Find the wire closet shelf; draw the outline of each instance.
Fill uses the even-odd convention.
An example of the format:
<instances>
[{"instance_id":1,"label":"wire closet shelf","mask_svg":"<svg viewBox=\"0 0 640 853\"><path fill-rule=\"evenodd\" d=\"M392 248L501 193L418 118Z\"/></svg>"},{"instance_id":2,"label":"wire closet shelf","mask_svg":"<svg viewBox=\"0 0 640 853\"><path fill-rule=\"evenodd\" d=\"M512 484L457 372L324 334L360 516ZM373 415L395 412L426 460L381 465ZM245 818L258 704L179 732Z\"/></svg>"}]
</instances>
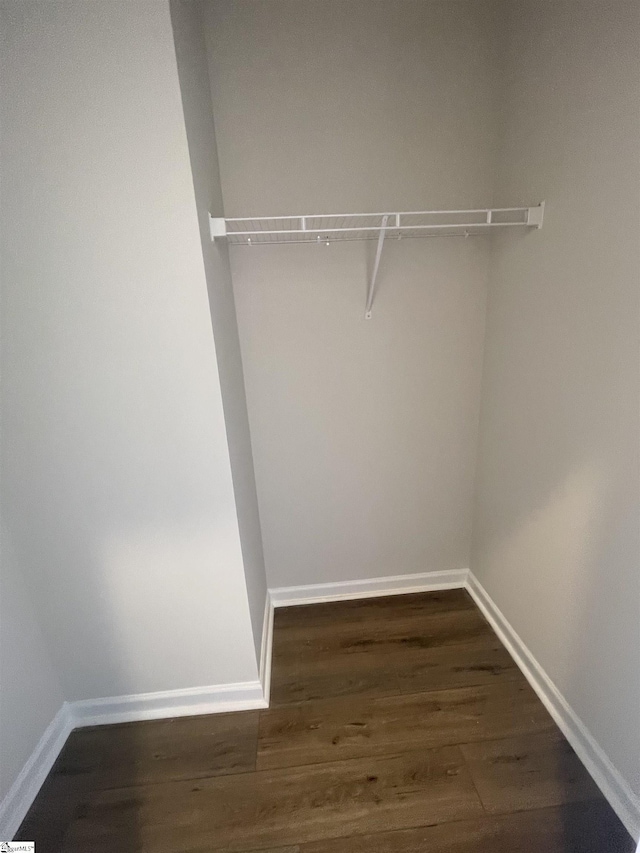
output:
<instances>
[{"instance_id":1,"label":"wire closet shelf","mask_svg":"<svg viewBox=\"0 0 640 853\"><path fill-rule=\"evenodd\" d=\"M377 244L373 269L368 285L365 318L370 319L379 265L385 239L399 239L407 237L421 237L474 236L490 233L495 230L516 227L536 230L543 226L544 202L532 207L522 207L359 214L334 214L263 217L222 218L210 217L211 240L225 240L229 243L247 246L288 243L313 243L329 245L333 242L360 240L377 240Z\"/></svg>"},{"instance_id":2,"label":"wire closet shelf","mask_svg":"<svg viewBox=\"0 0 640 853\"><path fill-rule=\"evenodd\" d=\"M315 214L268 217L210 218L212 239L225 239L228 243L248 246L278 243L327 243L351 240L379 239L381 232L388 238L452 236L475 236L508 227L541 228L544 204L532 207L491 208L460 210L445 210L359 214Z\"/></svg>"}]
</instances>

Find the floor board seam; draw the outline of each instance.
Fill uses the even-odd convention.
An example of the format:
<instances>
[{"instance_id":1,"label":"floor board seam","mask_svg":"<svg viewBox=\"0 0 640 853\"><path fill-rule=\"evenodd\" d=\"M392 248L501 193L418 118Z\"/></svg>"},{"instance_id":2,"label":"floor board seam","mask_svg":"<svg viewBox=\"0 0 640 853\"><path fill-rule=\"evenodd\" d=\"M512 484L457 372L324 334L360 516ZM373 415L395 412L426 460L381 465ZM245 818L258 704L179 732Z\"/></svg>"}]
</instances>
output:
<instances>
[{"instance_id":1,"label":"floor board seam","mask_svg":"<svg viewBox=\"0 0 640 853\"><path fill-rule=\"evenodd\" d=\"M419 752L430 752L448 748L461 748L468 745L496 743L505 740L509 740L520 737L528 737L539 734L545 734L556 725L544 729L537 728L503 736L473 739L451 742L445 742L426 747L422 750L418 750L415 745L391 752L377 754L352 756L344 758L336 758L325 761L308 762L301 764L289 764L263 768L258 768L255 772L263 773L310 767L317 767L352 761L361 761L367 759L373 760L377 759L382 760L393 758L399 758L417 754ZM244 775L242 774L228 774L232 775ZM463 753L463 758L467 761Z\"/></svg>"},{"instance_id":2,"label":"floor board seam","mask_svg":"<svg viewBox=\"0 0 640 853\"><path fill-rule=\"evenodd\" d=\"M190 776L177 779L155 780L97 788L89 787L85 787L79 792L54 793L47 796L48 800L53 802L67 800L71 796L82 796L86 794L92 795L116 791L123 791L141 788L149 788L161 785L168 785L198 781L212 780L218 778L223 778L241 776L246 776L257 772L255 768L230 773L226 772L197 776Z\"/></svg>"}]
</instances>

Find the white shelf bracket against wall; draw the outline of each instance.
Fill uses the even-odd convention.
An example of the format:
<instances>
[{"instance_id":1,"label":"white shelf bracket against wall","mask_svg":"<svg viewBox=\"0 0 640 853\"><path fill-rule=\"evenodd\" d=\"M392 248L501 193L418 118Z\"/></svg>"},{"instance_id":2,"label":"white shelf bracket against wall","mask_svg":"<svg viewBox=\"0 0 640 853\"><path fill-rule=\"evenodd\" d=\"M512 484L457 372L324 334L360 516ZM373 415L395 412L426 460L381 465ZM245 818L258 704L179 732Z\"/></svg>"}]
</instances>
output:
<instances>
[{"instance_id":1,"label":"white shelf bracket against wall","mask_svg":"<svg viewBox=\"0 0 640 853\"><path fill-rule=\"evenodd\" d=\"M228 243L249 246L279 243L309 243L328 245L334 242L374 239L378 240L374 267L367 293L365 317L370 319L379 264L385 238L467 236L476 236L508 228L540 229L543 223L544 201L535 206L524 207L421 211L366 214L333 214L230 218L210 217L211 240L224 240Z\"/></svg>"},{"instance_id":2,"label":"white shelf bracket against wall","mask_svg":"<svg viewBox=\"0 0 640 853\"><path fill-rule=\"evenodd\" d=\"M542 228L545 204L543 200L538 206L528 208L527 219L527 225L538 229Z\"/></svg>"},{"instance_id":3,"label":"white shelf bracket against wall","mask_svg":"<svg viewBox=\"0 0 640 853\"><path fill-rule=\"evenodd\" d=\"M214 217L209 214L210 236L212 241L218 238L223 238L227 236L226 221L224 218Z\"/></svg>"},{"instance_id":4,"label":"white shelf bracket against wall","mask_svg":"<svg viewBox=\"0 0 640 853\"><path fill-rule=\"evenodd\" d=\"M378 238L374 265L371 278L369 284L365 313L365 319L371 319L372 314L371 311L373 302L376 280L381 256L389 217L385 214L382 218L381 227Z\"/></svg>"}]
</instances>

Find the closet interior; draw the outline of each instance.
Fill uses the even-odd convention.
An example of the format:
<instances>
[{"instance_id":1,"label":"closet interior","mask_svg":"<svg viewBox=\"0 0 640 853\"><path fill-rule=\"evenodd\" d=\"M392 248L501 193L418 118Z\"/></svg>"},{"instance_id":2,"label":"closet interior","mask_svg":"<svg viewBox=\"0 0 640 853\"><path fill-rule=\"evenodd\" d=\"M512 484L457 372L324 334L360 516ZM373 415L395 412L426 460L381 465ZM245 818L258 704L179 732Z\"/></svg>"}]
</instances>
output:
<instances>
[{"instance_id":1,"label":"closet interior","mask_svg":"<svg viewBox=\"0 0 640 853\"><path fill-rule=\"evenodd\" d=\"M3 543L0 834L55 853L82 851L337 853L342 850L591 853L633 850L640 836L640 573L640 6L633 0L139 0L1 0L3 141Z\"/></svg>"}]
</instances>

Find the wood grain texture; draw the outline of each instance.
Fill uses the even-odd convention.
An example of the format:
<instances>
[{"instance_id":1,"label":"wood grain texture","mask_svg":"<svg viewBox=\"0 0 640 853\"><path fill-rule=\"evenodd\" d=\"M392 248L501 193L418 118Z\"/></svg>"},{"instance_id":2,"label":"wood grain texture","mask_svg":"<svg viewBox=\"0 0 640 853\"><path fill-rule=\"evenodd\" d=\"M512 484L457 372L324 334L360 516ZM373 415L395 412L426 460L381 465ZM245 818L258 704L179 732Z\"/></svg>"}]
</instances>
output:
<instances>
[{"instance_id":1,"label":"wood grain texture","mask_svg":"<svg viewBox=\"0 0 640 853\"><path fill-rule=\"evenodd\" d=\"M491 813L510 812L598 798L599 790L569 744L555 727L546 732L482 743L465 744L462 748L477 789L486 810Z\"/></svg>"},{"instance_id":2,"label":"wood grain texture","mask_svg":"<svg viewBox=\"0 0 640 853\"><path fill-rule=\"evenodd\" d=\"M376 619L369 622L337 622L330 630L323 626L292 625L280 631L274 643L274 653L285 662L297 662L309 665L362 653L386 656L461 644L484 641L489 644L495 641L495 635L479 611L465 609L458 611L444 611L425 616L414 614L407 615L395 614L388 620Z\"/></svg>"},{"instance_id":3,"label":"wood grain texture","mask_svg":"<svg viewBox=\"0 0 640 853\"><path fill-rule=\"evenodd\" d=\"M317 763L322 761L416 751L440 745L449 745L556 728L554 723L527 683L506 682L494 685L372 699L348 698L318 701L262 712L260 722L257 764L258 769Z\"/></svg>"},{"instance_id":4,"label":"wood grain texture","mask_svg":"<svg viewBox=\"0 0 640 853\"><path fill-rule=\"evenodd\" d=\"M312 661L301 660L302 654L290 655L277 653L277 664L271 677L271 708L320 699L354 695L377 697L460 687L492 684L507 681L527 682L506 650L494 635L490 638L482 636L479 642L471 641L463 645L441 646L424 649L400 649L392 653L384 653L377 650L316 658Z\"/></svg>"},{"instance_id":5,"label":"wood grain texture","mask_svg":"<svg viewBox=\"0 0 640 853\"><path fill-rule=\"evenodd\" d=\"M270 710L98 727L74 731L22 826L18 838L37 841L37 853L258 853L550 853L633 853L635 846L466 592L455 590L281 609L276 612Z\"/></svg>"},{"instance_id":6,"label":"wood grain texture","mask_svg":"<svg viewBox=\"0 0 640 853\"><path fill-rule=\"evenodd\" d=\"M421 618L427 618L440 612L465 611L474 611L476 606L468 592L464 588L426 593L412 593L390 596L384 596L342 601L317 603L307 605L276 608L275 625L280 633L288 627L298 628L302 626L315 627L333 627L337 624L387 622L397 617L405 618L413 616Z\"/></svg>"},{"instance_id":7,"label":"wood grain texture","mask_svg":"<svg viewBox=\"0 0 640 853\"><path fill-rule=\"evenodd\" d=\"M255 769L256 749L259 720L259 711L241 712L199 716L86 728L76 730L65 746L53 770L53 774L80 777L82 786L93 790L246 772Z\"/></svg>"},{"instance_id":8,"label":"wood grain texture","mask_svg":"<svg viewBox=\"0 0 640 853\"><path fill-rule=\"evenodd\" d=\"M509 654L496 637L492 636L488 641L484 637L478 642L471 641L463 645L449 646L407 651L401 658L393 661L397 681L401 692L411 693L458 687L485 685L508 681L527 682Z\"/></svg>"},{"instance_id":9,"label":"wood grain texture","mask_svg":"<svg viewBox=\"0 0 640 853\"><path fill-rule=\"evenodd\" d=\"M259 712L250 711L230 714L210 715L79 729L73 732L62 751L22 826L18 838L38 841L38 850L60 851L67 828L85 812L94 792L111 788L126 789L136 785L248 772L255 768Z\"/></svg>"},{"instance_id":10,"label":"wood grain texture","mask_svg":"<svg viewBox=\"0 0 640 853\"><path fill-rule=\"evenodd\" d=\"M502 816L468 820L410 829L303 844L298 853L632 853L635 847L621 824L612 821L609 807L600 800L587 803L523 812Z\"/></svg>"},{"instance_id":11,"label":"wood grain texture","mask_svg":"<svg viewBox=\"0 0 640 853\"><path fill-rule=\"evenodd\" d=\"M458 747L447 748L378 759L329 762L308 767L227 776L192 782L179 782L100 792L90 798L80 819L74 822L62 846L65 853L120 850L133 822L145 849L153 853L177 853L187 836L192 843L239 849L291 843L454 820L484 813Z\"/></svg>"},{"instance_id":12,"label":"wood grain texture","mask_svg":"<svg viewBox=\"0 0 640 853\"><path fill-rule=\"evenodd\" d=\"M322 699L346 696L378 697L388 695L397 695L401 692L394 659L374 654L361 653L315 662L311 665L296 660L284 663L280 656L276 657L277 663L272 673L270 707L274 708Z\"/></svg>"}]
</instances>

